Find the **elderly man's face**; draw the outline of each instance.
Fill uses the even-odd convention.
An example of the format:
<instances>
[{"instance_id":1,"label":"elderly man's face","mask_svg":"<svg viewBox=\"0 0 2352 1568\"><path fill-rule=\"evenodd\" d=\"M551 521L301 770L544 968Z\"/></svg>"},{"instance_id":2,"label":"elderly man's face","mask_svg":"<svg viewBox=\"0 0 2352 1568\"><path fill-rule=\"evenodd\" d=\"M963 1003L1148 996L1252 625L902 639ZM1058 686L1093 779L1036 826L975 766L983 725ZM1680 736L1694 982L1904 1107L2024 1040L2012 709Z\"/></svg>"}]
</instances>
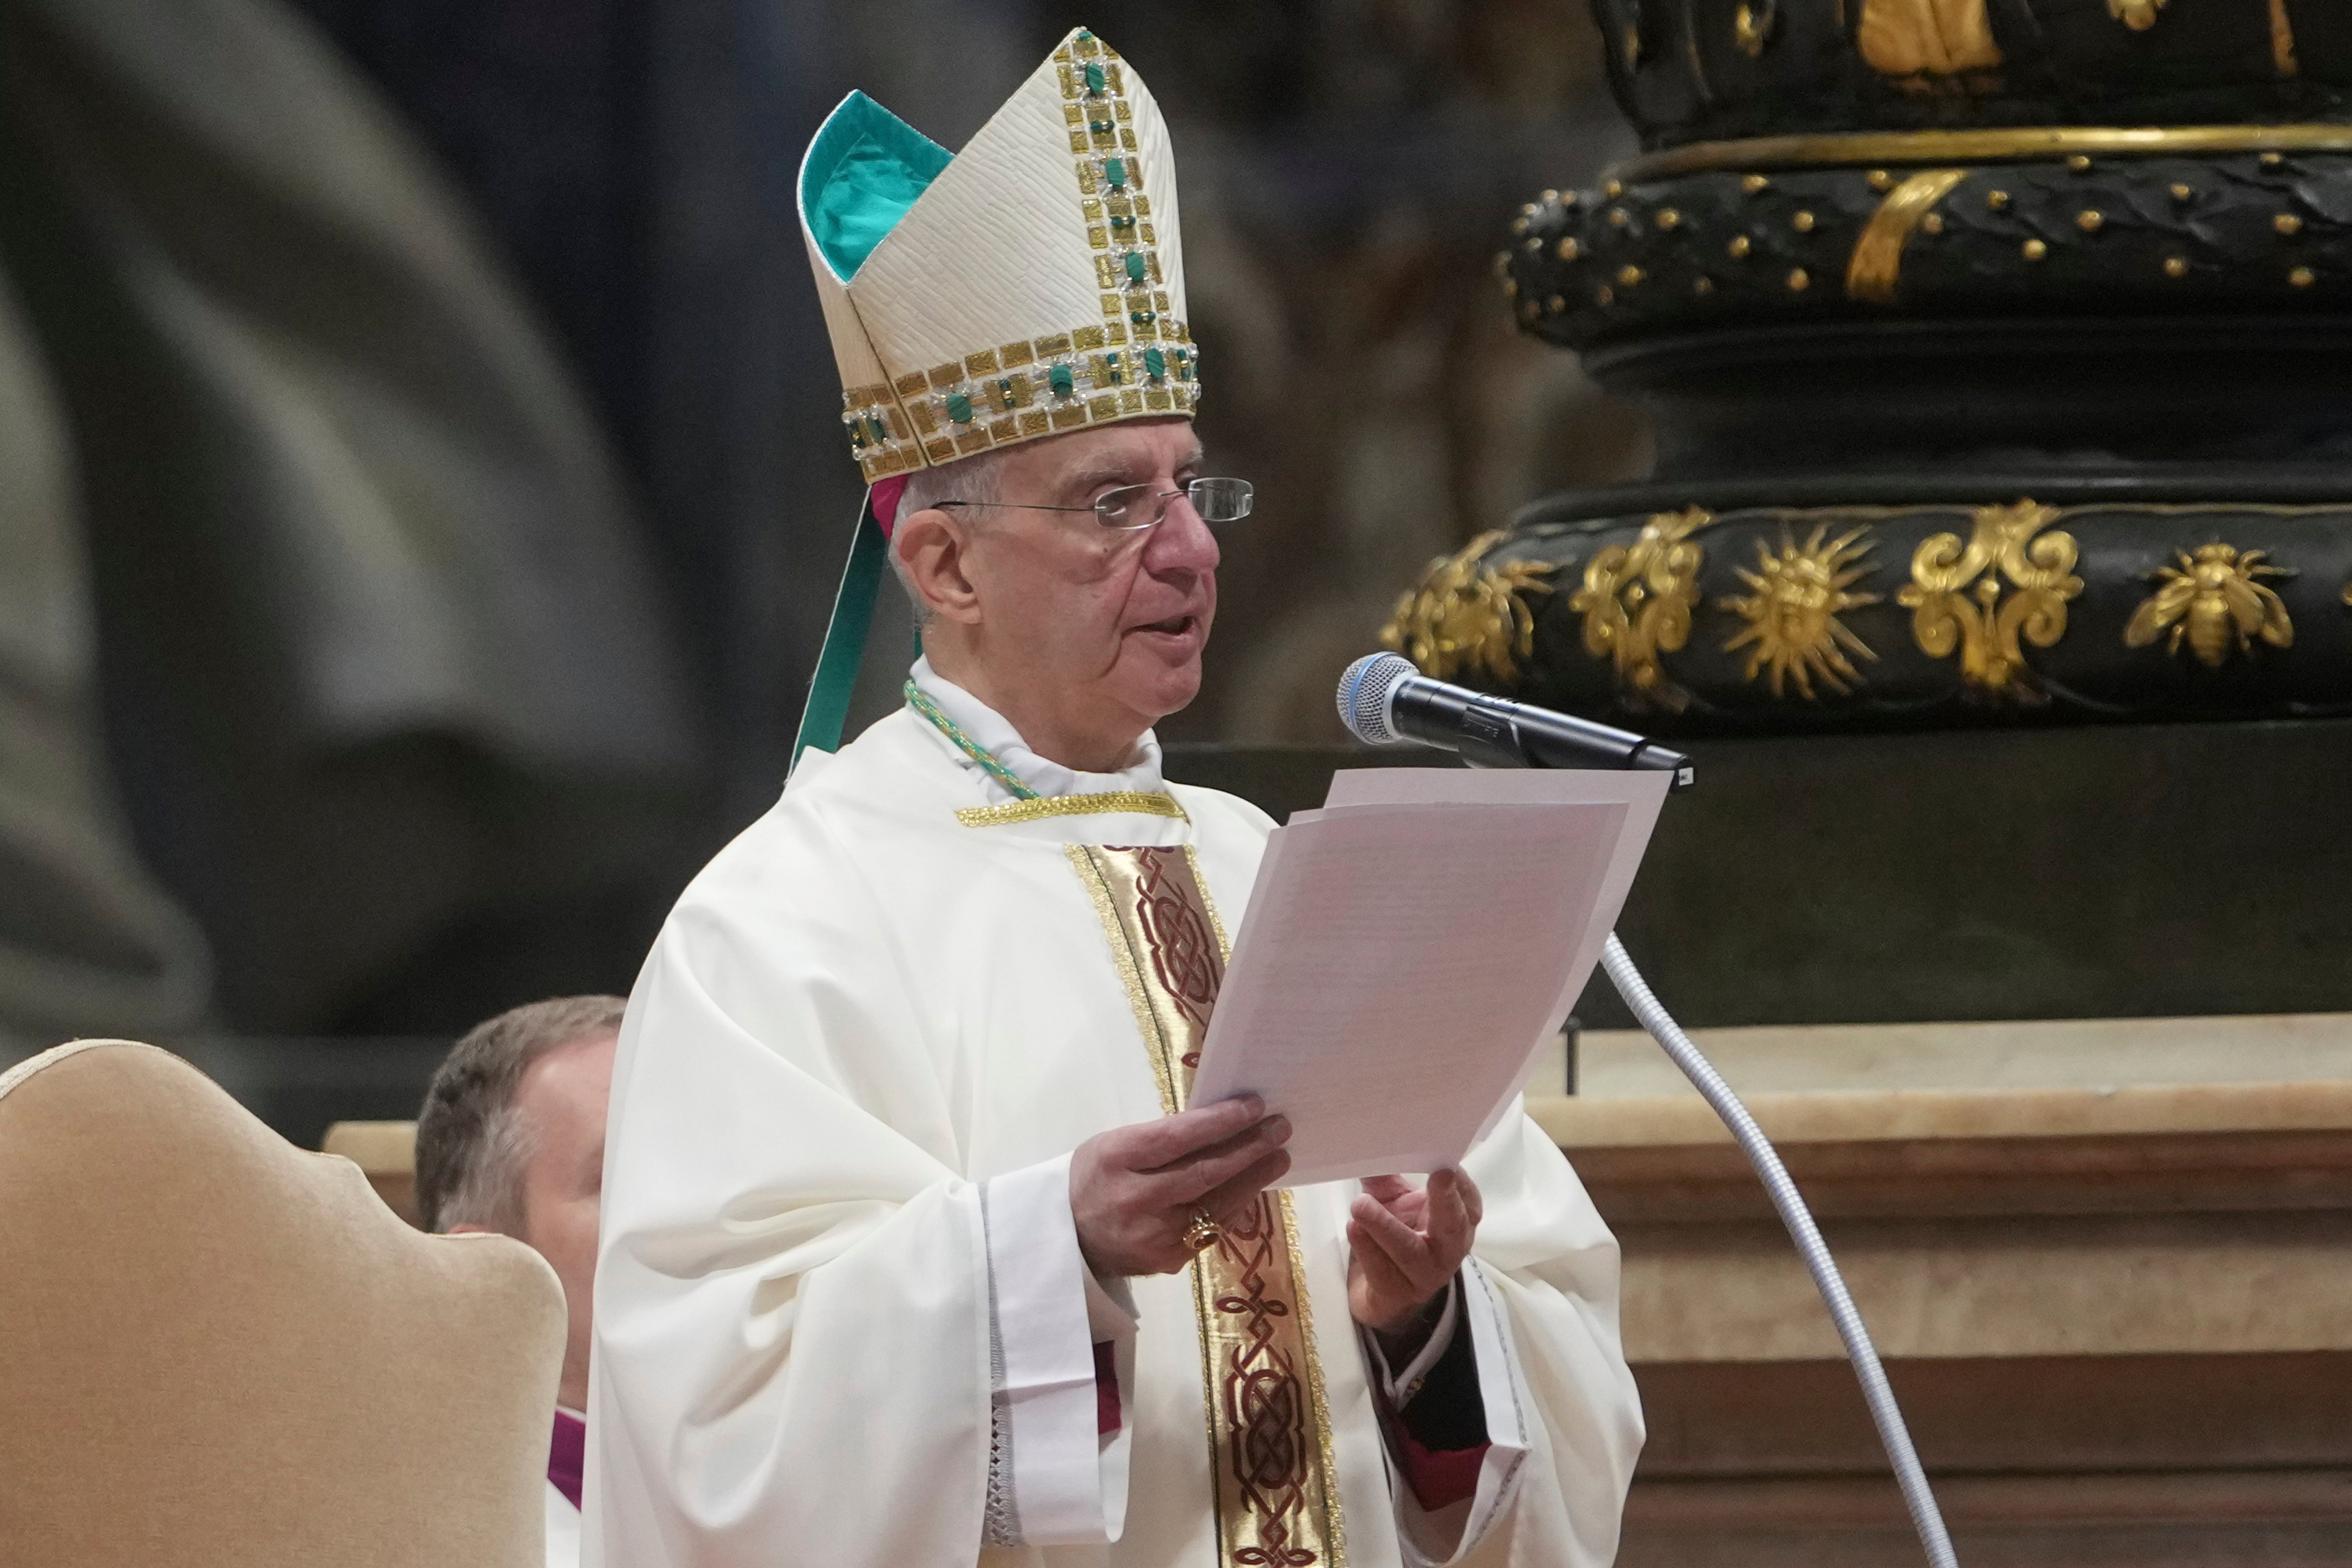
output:
<instances>
[{"instance_id":1,"label":"elderly man's face","mask_svg":"<svg viewBox=\"0 0 2352 1568\"><path fill-rule=\"evenodd\" d=\"M972 591L969 616L959 616L973 652L998 693L1017 690L1053 706L1055 729L1078 735L1135 734L1192 701L1201 684L1201 658L1215 615L1218 544L1188 499L1178 498L1157 526L1141 531L1113 531L1085 511L1050 511L1007 506L954 514L965 521L960 570ZM999 472L999 500L1085 509L1110 489L1139 485L1153 492L1179 491L1197 475L1202 450L1188 420L1134 421L1008 450Z\"/></svg>"},{"instance_id":2,"label":"elderly man's face","mask_svg":"<svg viewBox=\"0 0 2352 1568\"><path fill-rule=\"evenodd\" d=\"M570 1325L558 1403L576 1411L585 1407L606 1116L617 1041L615 1034L605 1033L560 1046L531 1061L517 1088L514 1104L530 1134L530 1152L521 1177L522 1236L554 1268L564 1289Z\"/></svg>"}]
</instances>

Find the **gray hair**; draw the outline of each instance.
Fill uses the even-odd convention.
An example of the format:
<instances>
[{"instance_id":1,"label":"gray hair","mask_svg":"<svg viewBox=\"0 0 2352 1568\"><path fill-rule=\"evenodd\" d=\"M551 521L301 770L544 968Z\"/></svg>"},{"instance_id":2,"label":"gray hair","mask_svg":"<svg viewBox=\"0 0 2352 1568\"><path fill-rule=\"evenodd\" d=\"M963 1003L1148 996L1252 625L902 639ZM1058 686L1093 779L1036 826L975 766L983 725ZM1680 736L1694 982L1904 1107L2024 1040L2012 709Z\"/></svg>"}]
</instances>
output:
<instances>
[{"instance_id":1,"label":"gray hair","mask_svg":"<svg viewBox=\"0 0 2352 1568\"><path fill-rule=\"evenodd\" d=\"M898 518L906 518L945 500L994 502L1002 497L1000 480L1005 450L994 449L944 465L919 468L909 475L898 508ZM919 631L929 624L934 612L916 590L894 545L887 554L891 572L908 599Z\"/></svg>"},{"instance_id":2,"label":"gray hair","mask_svg":"<svg viewBox=\"0 0 2352 1568\"><path fill-rule=\"evenodd\" d=\"M474 1027L459 1039L433 1078L418 1119L415 1141L416 1194L423 1226L436 1234L466 1223L515 1236L522 1226L520 1173L531 1151L530 1131L514 1105L515 1092L530 1064L559 1047L618 1031L625 1013L625 999L609 994L552 998L515 1008Z\"/></svg>"}]
</instances>

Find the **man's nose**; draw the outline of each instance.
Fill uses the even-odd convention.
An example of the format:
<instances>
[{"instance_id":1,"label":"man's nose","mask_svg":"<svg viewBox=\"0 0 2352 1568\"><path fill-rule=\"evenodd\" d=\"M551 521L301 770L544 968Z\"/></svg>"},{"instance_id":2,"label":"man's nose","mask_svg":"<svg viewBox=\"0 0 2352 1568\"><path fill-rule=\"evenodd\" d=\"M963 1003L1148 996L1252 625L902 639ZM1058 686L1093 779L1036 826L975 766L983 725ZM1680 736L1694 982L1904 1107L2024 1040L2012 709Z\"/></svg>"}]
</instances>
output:
<instances>
[{"instance_id":1,"label":"man's nose","mask_svg":"<svg viewBox=\"0 0 2352 1568\"><path fill-rule=\"evenodd\" d=\"M1217 540L1187 495L1180 495L1170 501L1166 514L1150 532L1145 559L1146 567L1153 572L1190 571L1213 572L1220 563L1221 552Z\"/></svg>"}]
</instances>

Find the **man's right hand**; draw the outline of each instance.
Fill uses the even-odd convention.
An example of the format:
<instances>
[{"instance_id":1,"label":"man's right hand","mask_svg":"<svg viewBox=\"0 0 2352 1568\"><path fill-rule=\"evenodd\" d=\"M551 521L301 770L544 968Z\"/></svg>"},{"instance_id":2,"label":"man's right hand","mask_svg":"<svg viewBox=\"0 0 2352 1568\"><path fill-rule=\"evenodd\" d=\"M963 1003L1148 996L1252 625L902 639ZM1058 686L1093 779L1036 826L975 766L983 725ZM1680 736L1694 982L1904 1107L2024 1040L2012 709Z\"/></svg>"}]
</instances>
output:
<instances>
[{"instance_id":1,"label":"man's right hand","mask_svg":"<svg viewBox=\"0 0 2352 1568\"><path fill-rule=\"evenodd\" d=\"M1181 1269L1194 1256L1183 1235L1199 1212L1222 1224L1238 1220L1266 1187L1288 1171L1291 1158L1281 1148L1292 1131L1286 1118L1265 1116L1262 1100L1248 1095L1148 1122L1115 1129L1080 1143L1071 1161L1072 1211L1084 1259L1098 1279L1169 1273Z\"/></svg>"}]
</instances>

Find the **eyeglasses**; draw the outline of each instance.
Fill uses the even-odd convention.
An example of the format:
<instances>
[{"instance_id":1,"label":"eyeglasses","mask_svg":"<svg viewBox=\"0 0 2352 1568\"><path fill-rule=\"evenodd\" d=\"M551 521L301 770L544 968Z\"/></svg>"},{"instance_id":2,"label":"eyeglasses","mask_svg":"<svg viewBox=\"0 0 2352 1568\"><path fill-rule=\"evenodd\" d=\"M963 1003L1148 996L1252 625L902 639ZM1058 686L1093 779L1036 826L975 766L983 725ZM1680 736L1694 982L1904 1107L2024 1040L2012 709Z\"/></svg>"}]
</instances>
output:
<instances>
[{"instance_id":1,"label":"eyeglasses","mask_svg":"<svg viewBox=\"0 0 2352 1568\"><path fill-rule=\"evenodd\" d=\"M1156 492L1148 485L1125 486L1108 491L1087 507L1053 506L1026 503L943 500L932 504L941 508L1003 508L1094 513L1103 528L1125 531L1140 531L1159 525L1176 499L1187 498L1204 521L1213 525L1239 521L1250 514L1254 501L1254 484L1244 479L1200 477L1178 490Z\"/></svg>"}]
</instances>

